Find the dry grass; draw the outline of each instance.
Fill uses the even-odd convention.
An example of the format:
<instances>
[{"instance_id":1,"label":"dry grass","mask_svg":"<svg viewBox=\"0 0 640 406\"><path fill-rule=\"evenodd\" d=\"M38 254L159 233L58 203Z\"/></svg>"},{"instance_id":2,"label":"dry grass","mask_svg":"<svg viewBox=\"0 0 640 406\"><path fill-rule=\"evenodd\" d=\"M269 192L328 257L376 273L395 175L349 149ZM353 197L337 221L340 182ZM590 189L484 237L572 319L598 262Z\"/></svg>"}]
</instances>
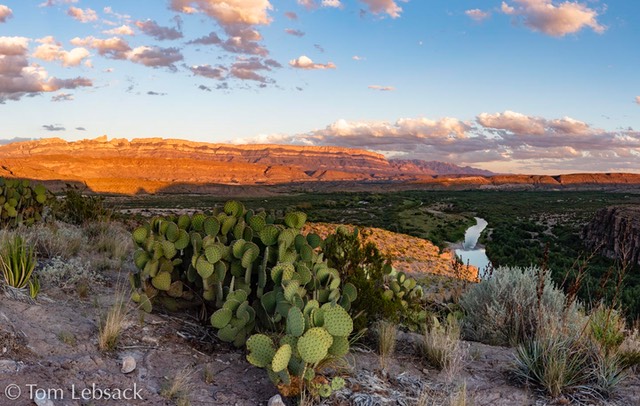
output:
<instances>
[{"instance_id":1,"label":"dry grass","mask_svg":"<svg viewBox=\"0 0 640 406\"><path fill-rule=\"evenodd\" d=\"M194 385L192 379L194 372L193 368L187 366L177 371L173 377L161 391L160 395L169 400L174 400L178 406L190 406L190 392L194 389Z\"/></svg>"},{"instance_id":2,"label":"dry grass","mask_svg":"<svg viewBox=\"0 0 640 406\"><path fill-rule=\"evenodd\" d=\"M381 370L385 370L387 368L389 361L393 356L396 345L397 330L395 325L385 320L382 320L377 323L377 337L379 360Z\"/></svg>"},{"instance_id":3,"label":"dry grass","mask_svg":"<svg viewBox=\"0 0 640 406\"><path fill-rule=\"evenodd\" d=\"M98 345L101 351L107 351L113 350L116 346L121 333L125 326L128 316L128 311L127 307L128 301L128 296L124 288L118 287L120 288L116 288L115 301L104 318L99 324Z\"/></svg>"},{"instance_id":4,"label":"dry grass","mask_svg":"<svg viewBox=\"0 0 640 406\"><path fill-rule=\"evenodd\" d=\"M434 317L432 325L426 329L421 349L423 355L428 363L444 373L447 382L453 382L455 378L459 373L463 366L467 355L468 349L464 347L460 340L460 327L458 322L452 317L448 317L442 324Z\"/></svg>"}]
</instances>

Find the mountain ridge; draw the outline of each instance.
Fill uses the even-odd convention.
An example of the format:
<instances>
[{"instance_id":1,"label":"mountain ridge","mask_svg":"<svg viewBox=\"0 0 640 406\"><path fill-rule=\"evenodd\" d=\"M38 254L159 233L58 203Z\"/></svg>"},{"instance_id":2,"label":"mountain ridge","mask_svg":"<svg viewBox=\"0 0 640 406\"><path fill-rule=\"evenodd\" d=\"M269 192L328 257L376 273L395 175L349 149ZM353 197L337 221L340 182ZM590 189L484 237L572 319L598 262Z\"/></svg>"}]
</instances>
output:
<instances>
[{"instance_id":1,"label":"mountain ridge","mask_svg":"<svg viewBox=\"0 0 640 406\"><path fill-rule=\"evenodd\" d=\"M619 185L640 187L640 174L573 174L552 176L546 175L504 175L470 167L462 167L444 162L395 159L387 160L383 155L366 150L331 146L311 146L264 144L222 144L158 138L110 139L103 137L70 142L59 138L22 141L0 145L0 176L19 177L60 184L71 182L84 183L94 192L132 194L141 192L154 193L172 190L205 193L218 189L227 190L226 186L257 186L286 188L300 190L339 190L368 189L395 190L411 188L483 188L487 189L534 188L558 188L579 185L602 186Z\"/></svg>"}]
</instances>

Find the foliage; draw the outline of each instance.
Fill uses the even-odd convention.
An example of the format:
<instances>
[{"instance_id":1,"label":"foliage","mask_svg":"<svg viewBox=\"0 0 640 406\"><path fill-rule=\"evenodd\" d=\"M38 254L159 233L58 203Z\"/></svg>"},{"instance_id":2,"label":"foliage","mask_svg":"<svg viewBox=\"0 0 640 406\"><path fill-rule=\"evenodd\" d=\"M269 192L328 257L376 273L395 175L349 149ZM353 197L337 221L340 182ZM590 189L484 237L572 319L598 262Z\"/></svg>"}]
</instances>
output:
<instances>
[{"instance_id":1,"label":"foliage","mask_svg":"<svg viewBox=\"0 0 640 406\"><path fill-rule=\"evenodd\" d=\"M535 336L527 339L518 347L513 371L516 378L523 382L536 385L553 398L566 397L577 399L604 398L611 396L626 376L626 365L617 350L608 350L584 328L577 332L562 324L562 320L549 320L537 331Z\"/></svg>"},{"instance_id":2,"label":"foliage","mask_svg":"<svg viewBox=\"0 0 640 406\"><path fill-rule=\"evenodd\" d=\"M15 227L23 224L27 225L31 225L38 221L42 220L44 210L54 199L53 195L40 183L32 187L29 180L25 180L4 178L0 178L0 226L4 226Z\"/></svg>"},{"instance_id":3,"label":"foliage","mask_svg":"<svg viewBox=\"0 0 640 406\"><path fill-rule=\"evenodd\" d=\"M338 270L329 267L321 252L322 239L313 233L305 236L300 233L307 216L300 212L289 212L281 220L263 211L256 213L248 210L238 201L229 201L209 214L201 213L154 219L133 231L133 240L139 248L134 254L134 261L139 272L132 274L131 281L136 289L131 297L149 312L154 302L174 309L195 304L212 313L210 320L220 339L240 347L254 331L286 332L290 350L297 349L303 362L315 368L327 357L330 347L334 356L347 354L349 347L347 337L353 329L352 319L347 312L358 295L356 287L351 284L343 285ZM296 384L302 385L303 377L299 368L292 366L289 375L297 377ZM292 385L283 372L279 377L285 385ZM304 356L307 348L316 352L311 358ZM296 359L298 353L294 351L288 356ZM299 336L300 344L295 348L296 343ZM325 388L319 394L328 393Z\"/></svg>"},{"instance_id":4,"label":"foliage","mask_svg":"<svg viewBox=\"0 0 640 406\"><path fill-rule=\"evenodd\" d=\"M82 193L86 188L81 188L76 185L66 184L63 194L62 199L58 204L55 210L55 214L57 218L68 223L75 224L83 224L90 221L94 221L108 218L111 214L104 204L104 197L95 195L87 195Z\"/></svg>"},{"instance_id":5,"label":"foliage","mask_svg":"<svg viewBox=\"0 0 640 406\"><path fill-rule=\"evenodd\" d=\"M31 278L34 269L37 263L33 247L27 245L19 235L15 235L13 239L3 242L3 246L0 249L0 267L6 284L13 288L20 289L29 288L30 296L34 299L37 295L40 287L37 278Z\"/></svg>"},{"instance_id":6,"label":"foliage","mask_svg":"<svg viewBox=\"0 0 640 406\"><path fill-rule=\"evenodd\" d=\"M566 313L567 300L563 292L557 288L551 280L549 273L544 273L539 267L518 268L500 267L495 269L492 275L469 288L461 297L460 304L465 312L463 330L464 336L470 339L494 345L516 345L534 337L539 326L549 319L559 319L568 317L573 326L581 325L581 316L578 304L571 303ZM538 301L538 290L541 294Z\"/></svg>"},{"instance_id":7,"label":"foliage","mask_svg":"<svg viewBox=\"0 0 640 406\"><path fill-rule=\"evenodd\" d=\"M426 319L426 313L421 309L422 289L413 278L407 277L403 272L395 273L388 258L384 256L372 242L366 242L366 237L356 229L351 233L344 228L339 227L334 234L329 235L325 241L323 252L330 266L337 269L346 282L352 283L358 291L358 297L352 304L352 314L357 315L355 319L356 330L360 330L369 326L379 320L383 319L398 323L403 323L415 330Z\"/></svg>"},{"instance_id":8,"label":"foliage","mask_svg":"<svg viewBox=\"0 0 640 406\"><path fill-rule=\"evenodd\" d=\"M462 367L466 353L466 349L461 345L460 338L461 331L459 322L453 314L449 314L442 322L435 317L432 318L431 324L425 331L421 349L423 355L429 364L445 372L446 376L451 380L457 375Z\"/></svg>"}]
</instances>

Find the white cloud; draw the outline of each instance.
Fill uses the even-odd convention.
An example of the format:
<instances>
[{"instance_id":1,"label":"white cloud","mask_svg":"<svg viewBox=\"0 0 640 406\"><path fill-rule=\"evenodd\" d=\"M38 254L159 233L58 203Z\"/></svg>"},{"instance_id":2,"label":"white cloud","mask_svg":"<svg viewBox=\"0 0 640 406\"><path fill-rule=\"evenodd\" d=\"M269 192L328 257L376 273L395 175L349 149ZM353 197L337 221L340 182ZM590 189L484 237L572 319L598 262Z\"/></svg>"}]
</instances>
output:
<instances>
[{"instance_id":1,"label":"white cloud","mask_svg":"<svg viewBox=\"0 0 640 406\"><path fill-rule=\"evenodd\" d=\"M321 2L322 7L337 8L343 7L340 1L341 0L322 0L322 4Z\"/></svg>"},{"instance_id":2,"label":"white cloud","mask_svg":"<svg viewBox=\"0 0 640 406\"><path fill-rule=\"evenodd\" d=\"M131 48L127 42L121 38L115 37L105 39L101 39L91 36L83 38L75 37L70 41L73 45L80 46L86 46L97 50L100 55L113 59L127 59Z\"/></svg>"},{"instance_id":3,"label":"white cloud","mask_svg":"<svg viewBox=\"0 0 640 406\"><path fill-rule=\"evenodd\" d=\"M36 95L45 92L53 92L62 89L71 89L92 86L91 79L80 77L69 79L61 79L50 76L46 70L40 66L29 62L28 57L28 47L30 39L23 37L0 37L0 104L10 100L18 100L27 95Z\"/></svg>"},{"instance_id":4,"label":"white cloud","mask_svg":"<svg viewBox=\"0 0 640 406\"><path fill-rule=\"evenodd\" d=\"M77 20L83 23L86 23L94 21L98 19L97 13L93 10L89 8L82 10L84 9L77 8L72 6L68 9L67 14Z\"/></svg>"},{"instance_id":5,"label":"white cloud","mask_svg":"<svg viewBox=\"0 0 640 406\"><path fill-rule=\"evenodd\" d=\"M309 58L303 55L288 62L291 67L302 69L311 70L334 69L337 67L333 62L329 62L325 64L315 63Z\"/></svg>"},{"instance_id":6,"label":"white cloud","mask_svg":"<svg viewBox=\"0 0 640 406\"><path fill-rule=\"evenodd\" d=\"M597 11L588 7L585 4L573 1L565 1L561 3L555 4L553 0L513 0L513 5L503 2L501 7L501 11L506 14L522 18L525 25L535 31L539 31L552 36L561 37L571 33L575 33L586 27L590 28L595 32L601 34L607 29L597 21L598 13Z\"/></svg>"},{"instance_id":7,"label":"white cloud","mask_svg":"<svg viewBox=\"0 0 640 406\"><path fill-rule=\"evenodd\" d=\"M368 5L369 11L374 14L380 14L384 13L388 14L391 18L396 18L400 17L402 10L394 0L359 0Z\"/></svg>"},{"instance_id":8,"label":"white cloud","mask_svg":"<svg viewBox=\"0 0 640 406\"><path fill-rule=\"evenodd\" d=\"M52 102L70 101L74 100L74 96L72 94L66 93L62 93L62 92L52 96L51 99Z\"/></svg>"},{"instance_id":9,"label":"white cloud","mask_svg":"<svg viewBox=\"0 0 640 406\"><path fill-rule=\"evenodd\" d=\"M494 170L536 173L578 171L640 171L637 163L640 158L640 132L632 129L609 131L593 127L586 123L567 117L552 119L527 115L510 111L499 113L480 113L474 121L464 121L454 118L431 119L427 118L406 118L395 121L358 121L338 120L323 129L292 135L263 135L255 139L243 140L243 142L281 142L297 144L327 146L331 145L374 150L389 156L454 162L461 165L477 165Z\"/></svg>"},{"instance_id":10,"label":"white cloud","mask_svg":"<svg viewBox=\"0 0 640 406\"><path fill-rule=\"evenodd\" d=\"M351 58L356 61L361 61L367 59L361 56L355 55Z\"/></svg>"},{"instance_id":11,"label":"white cloud","mask_svg":"<svg viewBox=\"0 0 640 406\"><path fill-rule=\"evenodd\" d=\"M56 42L52 36L48 36L35 41L41 44L35 50L32 56L36 58L48 61L57 61L61 62L63 66L68 67L73 66L77 66L82 63L84 59L90 57L90 53L85 47L77 47L67 51L62 48L61 44Z\"/></svg>"},{"instance_id":12,"label":"white cloud","mask_svg":"<svg viewBox=\"0 0 640 406\"><path fill-rule=\"evenodd\" d=\"M131 36L135 35L135 33L131 27L127 25L121 25L121 26L108 30L102 31L103 34L112 35L126 35Z\"/></svg>"},{"instance_id":13,"label":"white cloud","mask_svg":"<svg viewBox=\"0 0 640 406\"><path fill-rule=\"evenodd\" d=\"M176 70L174 63L183 60L183 56L180 52L178 48L166 48L143 46L132 49L127 55L129 60L135 63L138 63L150 67L167 67L172 70Z\"/></svg>"},{"instance_id":14,"label":"white cloud","mask_svg":"<svg viewBox=\"0 0 640 406\"><path fill-rule=\"evenodd\" d=\"M471 9L465 11L465 14L472 19L479 22L484 20L488 18L491 14L489 12L483 11L479 9Z\"/></svg>"},{"instance_id":15,"label":"white cloud","mask_svg":"<svg viewBox=\"0 0 640 406\"><path fill-rule=\"evenodd\" d=\"M268 25L271 21L268 12L273 8L269 0L171 0L171 8L176 11L190 13L194 11L202 12L215 19L223 27L227 27L239 24L248 25Z\"/></svg>"},{"instance_id":16,"label":"white cloud","mask_svg":"<svg viewBox=\"0 0 640 406\"><path fill-rule=\"evenodd\" d=\"M174 40L184 37L181 31L175 28L169 27L165 27L158 25L155 21L151 20L147 20L145 21L137 21L135 24L142 32L158 40Z\"/></svg>"},{"instance_id":17,"label":"white cloud","mask_svg":"<svg viewBox=\"0 0 640 406\"><path fill-rule=\"evenodd\" d=\"M39 4L38 7L51 7L55 5L66 4L74 4L78 2L78 0L47 0L44 2Z\"/></svg>"},{"instance_id":18,"label":"white cloud","mask_svg":"<svg viewBox=\"0 0 640 406\"><path fill-rule=\"evenodd\" d=\"M390 86L373 85L369 85L368 88L373 90L384 91L394 91L396 87Z\"/></svg>"},{"instance_id":19,"label":"white cloud","mask_svg":"<svg viewBox=\"0 0 640 406\"><path fill-rule=\"evenodd\" d=\"M312 9L317 7L317 5L316 0L297 0L297 3L302 6L308 9Z\"/></svg>"},{"instance_id":20,"label":"white cloud","mask_svg":"<svg viewBox=\"0 0 640 406\"><path fill-rule=\"evenodd\" d=\"M5 5L0 4L0 23L5 23L8 19L12 17L13 13L12 9Z\"/></svg>"},{"instance_id":21,"label":"white cloud","mask_svg":"<svg viewBox=\"0 0 640 406\"><path fill-rule=\"evenodd\" d=\"M635 102L640 105L640 96L636 96L635 98Z\"/></svg>"}]
</instances>

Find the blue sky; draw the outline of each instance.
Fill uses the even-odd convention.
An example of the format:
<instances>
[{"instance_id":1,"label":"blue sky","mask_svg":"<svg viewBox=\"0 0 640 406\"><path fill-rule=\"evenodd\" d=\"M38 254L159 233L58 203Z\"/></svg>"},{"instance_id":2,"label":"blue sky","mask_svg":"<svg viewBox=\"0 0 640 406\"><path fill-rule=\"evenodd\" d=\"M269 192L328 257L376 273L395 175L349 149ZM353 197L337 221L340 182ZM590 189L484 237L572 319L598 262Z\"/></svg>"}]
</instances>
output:
<instances>
[{"instance_id":1,"label":"blue sky","mask_svg":"<svg viewBox=\"0 0 640 406\"><path fill-rule=\"evenodd\" d=\"M164 137L207 142L251 142L349 146L374 150L390 156L445 161L500 171L539 173L610 171L640 172L640 78L639 27L640 3L633 1L473 0L166 0L149 2L73 0L0 1L0 139L58 137L73 141L107 134L110 138Z\"/></svg>"}]
</instances>

